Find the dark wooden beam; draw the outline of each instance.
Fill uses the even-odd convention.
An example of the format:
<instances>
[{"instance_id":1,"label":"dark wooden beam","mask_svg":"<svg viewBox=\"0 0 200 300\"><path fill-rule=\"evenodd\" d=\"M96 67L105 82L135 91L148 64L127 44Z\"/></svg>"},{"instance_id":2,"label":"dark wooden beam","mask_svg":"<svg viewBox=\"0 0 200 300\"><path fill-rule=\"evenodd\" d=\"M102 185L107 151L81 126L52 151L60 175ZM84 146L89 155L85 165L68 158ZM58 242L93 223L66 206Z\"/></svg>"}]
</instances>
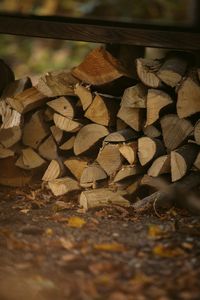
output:
<instances>
[{"instance_id":1,"label":"dark wooden beam","mask_svg":"<svg viewBox=\"0 0 200 300\"><path fill-rule=\"evenodd\" d=\"M142 46L155 47L195 50L196 49L200 49L200 32L199 28L174 27L149 24L137 24L117 22L102 21L70 18L58 17L43 17L11 15L0 15L0 33L5 34L17 35L33 37L85 41L99 43L121 44Z\"/></svg>"}]
</instances>

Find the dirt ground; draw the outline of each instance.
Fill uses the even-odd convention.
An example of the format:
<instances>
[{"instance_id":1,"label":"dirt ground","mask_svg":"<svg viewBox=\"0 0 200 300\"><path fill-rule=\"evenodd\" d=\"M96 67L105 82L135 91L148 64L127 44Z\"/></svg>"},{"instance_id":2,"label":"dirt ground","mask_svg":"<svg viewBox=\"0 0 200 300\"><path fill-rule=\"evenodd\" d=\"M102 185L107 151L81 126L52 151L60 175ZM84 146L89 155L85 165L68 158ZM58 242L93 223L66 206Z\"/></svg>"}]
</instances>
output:
<instances>
[{"instance_id":1,"label":"dirt ground","mask_svg":"<svg viewBox=\"0 0 200 300\"><path fill-rule=\"evenodd\" d=\"M0 188L0 300L62 300L66 299L75 300L105 299L114 300L135 300L152 299L156 300L179 299L200 299L200 218L191 216L186 211L178 211L174 209L160 218L153 213L148 215L137 215L132 208L127 209L116 207L101 208L85 212L81 211L75 196L54 198L48 190L42 190L36 185L31 188L16 189Z\"/></svg>"}]
</instances>

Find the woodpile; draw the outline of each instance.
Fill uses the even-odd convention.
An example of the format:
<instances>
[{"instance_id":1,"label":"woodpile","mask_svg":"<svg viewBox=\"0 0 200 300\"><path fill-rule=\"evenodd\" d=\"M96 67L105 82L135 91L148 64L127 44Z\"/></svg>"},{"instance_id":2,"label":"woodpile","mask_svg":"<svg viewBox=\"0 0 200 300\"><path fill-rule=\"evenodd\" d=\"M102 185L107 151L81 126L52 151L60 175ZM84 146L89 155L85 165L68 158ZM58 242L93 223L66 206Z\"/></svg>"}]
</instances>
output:
<instances>
[{"instance_id":1,"label":"woodpile","mask_svg":"<svg viewBox=\"0 0 200 300\"><path fill-rule=\"evenodd\" d=\"M115 58L106 48L100 47L90 52L81 64L70 71L65 70L47 73L41 77L36 85L32 86L30 78L15 80L12 71L4 62L0 61L1 77L0 89L1 93L0 108L0 185L21 186L33 182L36 178L43 180L55 196L77 191L80 195L80 205L86 209L92 207L112 204L128 206L130 201L135 201L142 198L142 187L150 184L142 184L144 176L163 178L169 183L178 183L182 187L181 181L192 172L200 176L200 70L191 54L179 52L169 52L164 59L154 60L143 58L137 58L132 72L123 58ZM149 195L152 187L145 190L145 196ZM137 78L132 77L137 72Z\"/></svg>"}]
</instances>

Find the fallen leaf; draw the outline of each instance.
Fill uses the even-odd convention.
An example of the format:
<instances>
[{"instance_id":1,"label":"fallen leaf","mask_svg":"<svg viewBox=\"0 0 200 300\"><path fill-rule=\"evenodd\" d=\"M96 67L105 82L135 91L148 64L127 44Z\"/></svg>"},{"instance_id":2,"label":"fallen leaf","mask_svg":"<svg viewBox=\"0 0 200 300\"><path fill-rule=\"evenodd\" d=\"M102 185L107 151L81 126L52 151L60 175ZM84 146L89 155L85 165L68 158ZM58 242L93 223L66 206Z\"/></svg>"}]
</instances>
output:
<instances>
[{"instance_id":1,"label":"fallen leaf","mask_svg":"<svg viewBox=\"0 0 200 300\"><path fill-rule=\"evenodd\" d=\"M153 253L156 255L163 257L175 257L185 255L185 253L182 249L177 247L173 248L170 248L161 244L157 245L153 248Z\"/></svg>"},{"instance_id":2,"label":"fallen leaf","mask_svg":"<svg viewBox=\"0 0 200 300\"><path fill-rule=\"evenodd\" d=\"M86 223L86 221L82 218L74 216L72 218L71 216L68 220L68 226L75 228L79 228L83 227Z\"/></svg>"},{"instance_id":3,"label":"fallen leaf","mask_svg":"<svg viewBox=\"0 0 200 300\"><path fill-rule=\"evenodd\" d=\"M60 241L61 245L64 249L69 250L73 248L74 247L74 243L73 245L72 241L66 239L62 237L61 236Z\"/></svg>"},{"instance_id":4,"label":"fallen leaf","mask_svg":"<svg viewBox=\"0 0 200 300\"><path fill-rule=\"evenodd\" d=\"M104 243L100 244L95 244L94 247L95 250L104 251L118 252L122 252L126 250L124 245L119 243Z\"/></svg>"},{"instance_id":5,"label":"fallen leaf","mask_svg":"<svg viewBox=\"0 0 200 300\"><path fill-rule=\"evenodd\" d=\"M164 230L162 226L154 224L150 224L152 225L149 225L148 232L148 237L152 239L158 239L163 238L167 236L168 236L169 233L165 230Z\"/></svg>"}]
</instances>

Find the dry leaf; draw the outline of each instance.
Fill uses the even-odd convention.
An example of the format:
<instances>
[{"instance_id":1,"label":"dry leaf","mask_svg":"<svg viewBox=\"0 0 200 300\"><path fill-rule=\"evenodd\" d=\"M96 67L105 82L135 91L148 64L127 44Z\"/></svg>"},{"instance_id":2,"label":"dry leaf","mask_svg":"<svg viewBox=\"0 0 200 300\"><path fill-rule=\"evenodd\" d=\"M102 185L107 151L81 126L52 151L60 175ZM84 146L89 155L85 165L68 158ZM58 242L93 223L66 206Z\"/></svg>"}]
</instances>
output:
<instances>
[{"instance_id":1,"label":"dry leaf","mask_svg":"<svg viewBox=\"0 0 200 300\"><path fill-rule=\"evenodd\" d=\"M168 232L165 230L159 225L158 225L152 224L154 225L150 225L148 229L148 237L153 239L157 239L162 238L168 236Z\"/></svg>"},{"instance_id":2,"label":"dry leaf","mask_svg":"<svg viewBox=\"0 0 200 300\"><path fill-rule=\"evenodd\" d=\"M82 218L74 216L72 218L71 216L68 220L68 226L76 228L80 228L84 226L86 223L86 221Z\"/></svg>"},{"instance_id":3,"label":"dry leaf","mask_svg":"<svg viewBox=\"0 0 200 300\"><path fill-rule=\"evenodd\" d=\"M72 241L66 239L62 237L60 239L61 246L65 249L69 250L73 248L74 247L74 243L73 245Z\"/></svg>"},{"instance_id":4,"label":"dry leaf","mask_svg":"<svg viewBox=\"0 0 200 300\"><path fill-rule=\"evenodd\" d=\"M177 247L173 248L170 248L165 246L161 244L156 245L153 249L153 253L156 255L163 257L175 257L185 255L185 253L182 249Z\"/></svg>"},{"instance_id":5,"label":"dry leaf","mask_svg":"<svg viewBox=\"0 0 200 300\"><path fill-rule=\"evenodd\" d=\"M100 244L95 244L94 247L95 250L104 251L118 252L122 252L126 250L124 245L119 243L104 243Z\"/></svg>"}]
</instances>

